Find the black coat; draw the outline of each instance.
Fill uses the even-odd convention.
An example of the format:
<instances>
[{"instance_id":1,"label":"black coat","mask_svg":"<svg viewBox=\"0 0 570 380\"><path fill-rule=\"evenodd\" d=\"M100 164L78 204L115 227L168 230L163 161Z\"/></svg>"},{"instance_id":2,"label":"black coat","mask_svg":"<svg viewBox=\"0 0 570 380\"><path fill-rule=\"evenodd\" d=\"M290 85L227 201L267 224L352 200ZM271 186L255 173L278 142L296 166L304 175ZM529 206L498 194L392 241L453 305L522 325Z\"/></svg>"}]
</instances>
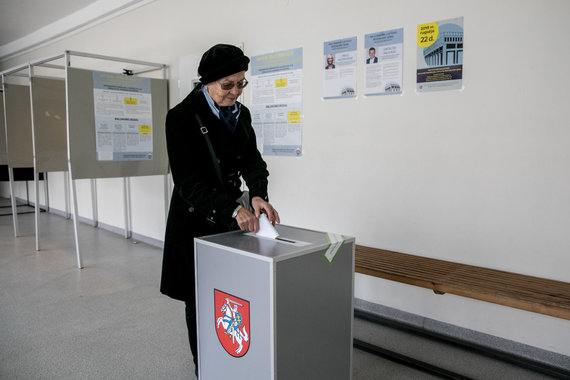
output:
<instances>
[{"instance_id":1,"label":"black coat","mask_svg":"<svg viewBox=\"0 0 570 380\"><path fill-rule=\"evenodd\" d=\"M267 178L269 174L266 165L257 149L255 133L251 125L251 114L246 107L242 106L236 130L233 136L227 128L212 112L201 89L198 85L182 102L168 112L166 122L166 132L167 148L174 185L167 222L164 246L161 287L162 293L179 300L193 302L195 297L194 274L194 247L193 238L231 230L239 228L231 216L238 204L236 200L241 194L241 183L240 176L246 181L250 194L250 199L257 196L267 200ZM194 116L197 112L208 130L208 135L214 148L222 174L224 185L220 184L206 141Z\"/></svg>"}]
</instances>

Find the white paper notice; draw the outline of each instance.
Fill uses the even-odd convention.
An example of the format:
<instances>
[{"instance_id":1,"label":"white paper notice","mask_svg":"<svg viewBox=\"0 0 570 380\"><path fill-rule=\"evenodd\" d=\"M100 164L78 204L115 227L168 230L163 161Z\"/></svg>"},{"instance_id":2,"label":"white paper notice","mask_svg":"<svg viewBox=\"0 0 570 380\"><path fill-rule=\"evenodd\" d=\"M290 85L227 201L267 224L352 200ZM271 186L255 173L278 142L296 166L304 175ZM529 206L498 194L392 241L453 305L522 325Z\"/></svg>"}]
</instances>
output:
<instances>
[{"instance_id":1,"label":"white paper notice","mask_svg":"<svg viewBox=\"0 0 570 380\"><path fill-rule=\"evenodd\" d=\"M323 98L329 98L356 97L356 74L357 52L357 37L352 37L338 40L324 42L324 52L322 64L324 68L323 73Z\"/></svg>"},{"instance_id":2,"label":"white paper notice","mask_svg":"<svg viewBox=\"0 0 570 380\"><path fill-rule=\"evenodd\" d=\"M366 54L365 59L365 95L374 95L397 94L402 92L403 40L403 28L369 34L365 35L365 48Z\"/></svg>"},{"instance_id":3,"label":"white paper notice","mask_svg":"<svg viewBox=\"0 0 570 380\"><path fill-rule=\"evenodd\" d=\"M252 125L255 131L259 151L264 155L287 156L302 156L302 48L289 50L251 57L251 104L250 109L252 116Z\"/></svg>"},{"instance_id":4,"label":"white paper notice","mask_svg":"<svg viewBox=\"0 0 570 380\"><path fill-rule=\"evenodd\" d=\"M133 161L152 160L153 154L152 109L151 82L149 78L93 71L93 86L97 161Z\"/></svg>"}]
</instances>

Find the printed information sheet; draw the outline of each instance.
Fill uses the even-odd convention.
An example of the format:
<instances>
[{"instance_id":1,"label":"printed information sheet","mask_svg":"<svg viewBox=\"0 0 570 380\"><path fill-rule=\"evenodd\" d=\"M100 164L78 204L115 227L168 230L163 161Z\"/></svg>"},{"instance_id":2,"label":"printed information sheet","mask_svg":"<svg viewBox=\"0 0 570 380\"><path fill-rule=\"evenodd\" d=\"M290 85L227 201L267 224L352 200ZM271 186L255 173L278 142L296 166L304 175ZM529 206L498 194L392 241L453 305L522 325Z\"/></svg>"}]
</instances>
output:
<instances>
[{"instance_id":1,"label":"printed information sheet","mask_svg":"<svg viewBox=\"0 0 570 380\"><path fill-rule=\"evenodd\" d=\"M263 155L288 156L302 156L302 150L302 48L295 49L266 54L252 57L251 62L251 102L252 124L256 134L258 149Z\"/></svg>"},{"instance_id":2,"label":"printed information sheet","mask_svg":"<svg viewBox=\"0 0 570 380\"><path fill-rule=\"evenodd\" d=\"M402 90L403 52L403 28L369 34L365 35L364 48L365 46L365 95L399 94Z\"/></svg>"},{"instance_id":3,"label":"printed information sheet","mask_svg":"<svg viewBox=\"0 0 570 380\"><path fill-rule=\"evenodd\" d=\"M95 124L97 161L123 161L152 160L153 154L152 123L152 106L150 78L144 78L104 72L93 72Z\"/></svg>"},{"instance_id":4,"label":"printed information sheet","mask_svg":"<svg viewBox=\"0 0 570 380\"><path fill-rule=\"evenodd\" d=\"M356 77L357 37L343 39L324 42L323 69L323 98L330 98L356 97Z\"/></svg>"},{"instance_id":5,"label":"printed information sheet","mask_svg":"<svg viewBox=\"0 0 570 380\"><path fill-rule=\"evenodd\" d=\"M463 53L463 17L417 25L417 92L423 92L461 89L462 85Z\"/></svg>"}]
</instances>

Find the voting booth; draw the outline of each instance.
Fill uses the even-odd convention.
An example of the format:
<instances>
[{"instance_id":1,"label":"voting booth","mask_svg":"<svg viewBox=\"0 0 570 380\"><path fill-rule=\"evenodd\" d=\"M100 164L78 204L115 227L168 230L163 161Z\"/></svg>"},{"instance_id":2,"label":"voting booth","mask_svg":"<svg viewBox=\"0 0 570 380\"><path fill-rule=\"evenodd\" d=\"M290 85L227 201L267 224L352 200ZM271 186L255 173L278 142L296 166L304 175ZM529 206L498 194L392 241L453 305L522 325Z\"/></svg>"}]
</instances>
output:
<instances>
[{"instance_id":1,"label":"voting booth","mask_svg":"<svg viewBox=\"0 0 570 380\"><path fill-rule=\"evenodd\" d=\"M234 379L286 380L311 379L351 379L354 269L354 238L282 225L276 225L279 238L273 239L237 231L195 239L196 281L199 366L199 379L204 380L229 378Z\"/></svg>"},{"instance_id":2,"label":"voting booth","mask_svg":"<svg viewBox=\"0 0 570 380\"><path fill-rule=\"evenodd\" d=\"M131 237L132 228L130 184L131 177L164 175L164 204L167 212L170 195L168 176L169 171L164 123L168 109L168 91L167 66L162 64L67 50L60 54L17 66L0 73L2 89L4 123L0 123L1 130L6 129L6 143L0 137L0 165L7 161L15 236L19 235L15 195L13 183L15 176L12 169L32 168L35 191L35 222L36 250L40 251L39 185L40 173L65 172L65 215L72 207L77 263L79 268L84 267L79 248L78 223L78 204L75 180L89 179L91 184L92 219L96 227L98 223L97 179L123 178L123 209L125 238ZM46 205L49 210L47 176L44 188ZM97 71L71 66L89 66L96 62Z\"/></svg>"}]
</instances>

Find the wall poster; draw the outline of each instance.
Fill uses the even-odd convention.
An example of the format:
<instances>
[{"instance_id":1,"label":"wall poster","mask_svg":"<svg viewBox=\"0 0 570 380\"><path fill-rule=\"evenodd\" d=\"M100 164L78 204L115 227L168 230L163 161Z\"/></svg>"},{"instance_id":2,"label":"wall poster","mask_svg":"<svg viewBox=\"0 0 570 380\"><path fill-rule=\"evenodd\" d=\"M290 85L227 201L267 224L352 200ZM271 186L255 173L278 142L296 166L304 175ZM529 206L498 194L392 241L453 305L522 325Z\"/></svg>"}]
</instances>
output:
<instances>
[{"instance_id":1,"label":"wall poster","mask_svg":"<svg viewBox=\"0 0 570 380\"><path fill-rule=\"evenodd\" d=\"M151 83L150 78L145 78L105 72L93 72L93 87L97 161L132 161L153 160L152 112Z\"/></svg>"},{"instance_id":2,"label":"wall poster","mask_svg":"<svg viewBox=\"0 0 570 380\"><path fill-rule=\"evenodd\" d=\"M324 42L323 68L323 98L333 98L356 97L356 73L357 51L357 37L348 38Z\"/></svg>"},{"instance_id":3,"label":"wall poster","mask_svg":"<svg viewBox=\"0 0 570 380\"><path fill-rule=\"evenodd\" d=\"M398 94L402 92L403 52L403 28L374 33L365 35L364 48L365 46L365 95Z\"/></svg>"},{"instance_id":4,"label":"wall poster","mask_svg":"<svg viewBox=\"0 0 570 380\"><path fill-rule=\"evenodd\" d=\"M302 47L278 52L255 56L251 58L251 104L252 124L256 134L258 149L263 155L286 156L302 156L302 76L303 54Z\"/></svg>"},{"instance_id":5,"label":"wall poster","mask_svg":"<svg viewBox=\"0 0 570 380\"><path fill-rule=\"evenodd\" d=\"M417 91L422 92L461 89L462 85L463 55L463 17L417 25Z\"/></svg>"}]
</instances>

